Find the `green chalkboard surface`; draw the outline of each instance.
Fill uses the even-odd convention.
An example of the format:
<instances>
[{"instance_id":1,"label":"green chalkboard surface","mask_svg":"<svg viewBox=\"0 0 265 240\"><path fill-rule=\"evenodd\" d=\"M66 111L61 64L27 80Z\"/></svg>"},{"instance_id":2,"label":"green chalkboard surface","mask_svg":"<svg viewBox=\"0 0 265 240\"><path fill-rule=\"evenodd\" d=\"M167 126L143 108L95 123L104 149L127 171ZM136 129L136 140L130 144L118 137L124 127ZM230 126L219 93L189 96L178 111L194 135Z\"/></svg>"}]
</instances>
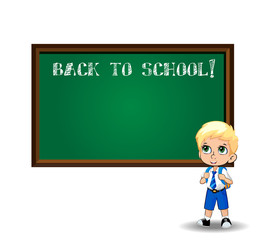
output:
<instances>
[{"instance_id":1,"label":"green chalkboard surface","mask_svg":"<svg viewBox=\"0 0 265 240\"><path fill-rule=\"evenodd\" d=\"M233 45L40 45L32 45L32 116L32 166L204 166L199 159L195 136L198 130L205 122L217 120L224 121L233 125Z\"/></svg>"}]
</instances>

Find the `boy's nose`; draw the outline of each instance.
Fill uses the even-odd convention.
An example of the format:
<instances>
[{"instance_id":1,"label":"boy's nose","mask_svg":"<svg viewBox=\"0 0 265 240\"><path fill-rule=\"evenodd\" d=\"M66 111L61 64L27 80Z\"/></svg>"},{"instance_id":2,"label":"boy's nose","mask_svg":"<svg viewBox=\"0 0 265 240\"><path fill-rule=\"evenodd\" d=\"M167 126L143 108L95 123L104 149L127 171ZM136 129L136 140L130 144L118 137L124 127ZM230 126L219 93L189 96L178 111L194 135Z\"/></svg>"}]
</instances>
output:
<instances>
[{"instance_id":1,"label":"boy's nose","mask_svg":"<svg viewBox=\"0 0 265 240\"><path fill-rule=\"evenodd\" d=\"M211 157L212 159L215 158L215 155L213 150Z\"/></svg>"}]
</instances>

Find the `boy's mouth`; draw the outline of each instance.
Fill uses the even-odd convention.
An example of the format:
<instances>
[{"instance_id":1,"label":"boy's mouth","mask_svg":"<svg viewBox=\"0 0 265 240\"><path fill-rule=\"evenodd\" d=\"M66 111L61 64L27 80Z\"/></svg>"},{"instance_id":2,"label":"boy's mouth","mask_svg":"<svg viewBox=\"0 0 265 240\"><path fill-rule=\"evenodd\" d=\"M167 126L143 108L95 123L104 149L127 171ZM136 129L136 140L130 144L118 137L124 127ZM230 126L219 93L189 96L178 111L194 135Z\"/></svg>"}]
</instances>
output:
<instances>
[{"instance_id":1,"label":"boy's mouth","mask_svg":"<svg viewBox=\"0 0 265 240\"><path fill-rule=\"evenodd\" d=\"M216 164L217 162L218 161L213 162L211 161L210 160L211 164Z\"/></svg>"}]
</instances>

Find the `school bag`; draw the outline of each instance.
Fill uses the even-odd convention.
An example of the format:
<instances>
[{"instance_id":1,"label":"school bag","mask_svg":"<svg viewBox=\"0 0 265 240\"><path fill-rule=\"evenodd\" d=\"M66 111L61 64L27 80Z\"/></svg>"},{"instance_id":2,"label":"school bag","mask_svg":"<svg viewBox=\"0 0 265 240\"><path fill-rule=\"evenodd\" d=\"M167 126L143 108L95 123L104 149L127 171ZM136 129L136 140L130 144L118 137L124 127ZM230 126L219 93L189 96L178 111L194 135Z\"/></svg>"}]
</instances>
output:
<instances>
[{"instance_id":1,"label":"school bag","mask_svg":"<svg viewBox=\"0 0 265 240\"><path fill-rule=\"evenodd\" d=\"M231 186L231 185L227 183L223 180L220 181L225 185L225 189L229 189ZM228 170L224 167L219 167L218 170L218 174L222 174L222 171L223 169ZM209 172L212 167L208 167L205 172L208 173L209 173ZM206 179L206 182L208 182L208 179Z\"/></svg>"}]
</instances>

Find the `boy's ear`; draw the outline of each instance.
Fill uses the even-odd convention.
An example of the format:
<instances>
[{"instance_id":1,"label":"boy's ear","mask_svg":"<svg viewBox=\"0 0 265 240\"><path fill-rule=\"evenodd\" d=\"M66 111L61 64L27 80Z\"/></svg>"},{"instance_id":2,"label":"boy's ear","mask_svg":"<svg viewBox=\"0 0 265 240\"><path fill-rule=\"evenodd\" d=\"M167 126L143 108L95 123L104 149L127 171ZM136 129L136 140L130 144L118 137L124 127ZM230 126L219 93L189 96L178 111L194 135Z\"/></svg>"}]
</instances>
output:
<instances>
[{"instance_id":1,"label":"boy's ear","mask_svg":"<svg viewBox=\"0 0 265 240\"><path fill-rule=\"evenodd\" d=\"M237 156L236 154L232 154L230 157L230 160L229 158L228 163L233 163L235 160L236 162Z\"/></svg>"}]
</instances>

